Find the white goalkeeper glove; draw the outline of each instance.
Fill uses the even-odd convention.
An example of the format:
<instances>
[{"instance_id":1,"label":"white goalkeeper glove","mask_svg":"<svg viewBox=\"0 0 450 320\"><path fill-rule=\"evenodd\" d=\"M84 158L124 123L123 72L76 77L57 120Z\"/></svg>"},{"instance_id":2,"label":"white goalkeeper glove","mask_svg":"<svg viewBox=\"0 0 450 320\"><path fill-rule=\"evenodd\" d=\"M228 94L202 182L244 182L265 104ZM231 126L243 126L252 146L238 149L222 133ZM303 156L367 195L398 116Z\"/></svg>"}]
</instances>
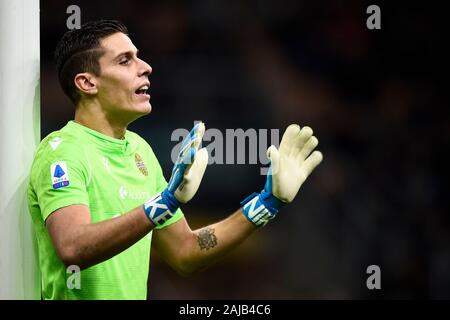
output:
<instances>
[{"instance_id":1,"label":"white goalkeeper glove","mask_svg":"<svg viewBox=\"0 0 450 320\"><path fill-rule=\"evenodd\" d=\"M171 177L169 181L168 185L164 191L148 200L144 205L144 210L147 216L153 224L160 225L164 223L173 216L180 205L185 203L192 199L198 189L208 163L208 154L205 148L198 149L201 143L205 130L205 123L199 122L194 127L184 139L176 162L173 168Z\"/></svg>"},{"instance_id":2,"label":"white goalkeeper glove","mask_svg":"<svg viewBox=\"0 0 450 320\"><path fill-rule=\"evenodd\" d=\"M258 227L266 225L268 221L274 218L282 206L293 201L301 186L317 165L319 165L323 158L321 152L317 151L312 152L318 144L318 139L313 136L313 132L311 128L306 126L301 129L299 125L293 124L288 127L283 135L279 150L273 145L268 148L267 155L271 162L264 189L260 194L254 193L242 201L242 209L246 217Z\"/></svg>"}]
</instances>

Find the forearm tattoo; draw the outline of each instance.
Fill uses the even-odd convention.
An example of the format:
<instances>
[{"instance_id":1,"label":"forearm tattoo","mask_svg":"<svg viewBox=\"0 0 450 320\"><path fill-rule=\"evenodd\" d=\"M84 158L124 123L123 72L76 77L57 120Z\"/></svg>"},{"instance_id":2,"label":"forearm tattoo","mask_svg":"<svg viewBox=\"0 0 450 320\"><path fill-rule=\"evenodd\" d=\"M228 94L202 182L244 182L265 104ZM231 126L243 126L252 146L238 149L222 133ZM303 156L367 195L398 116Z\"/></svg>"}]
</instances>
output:
<instances>
[{"instance_id":1,"label":"forearm tattoo","mask_svg":"<svg viewBox=\"0 0 450 320\"><path fill-rule=\"evenodd\" d=\"M207 227L201 230L200 230L197 236L197 240L200 248L202 250L209 250L209 249L214 247L218 244L216 235L213 233L215 232L214 228Z\"/></svg>"}]
</instances>

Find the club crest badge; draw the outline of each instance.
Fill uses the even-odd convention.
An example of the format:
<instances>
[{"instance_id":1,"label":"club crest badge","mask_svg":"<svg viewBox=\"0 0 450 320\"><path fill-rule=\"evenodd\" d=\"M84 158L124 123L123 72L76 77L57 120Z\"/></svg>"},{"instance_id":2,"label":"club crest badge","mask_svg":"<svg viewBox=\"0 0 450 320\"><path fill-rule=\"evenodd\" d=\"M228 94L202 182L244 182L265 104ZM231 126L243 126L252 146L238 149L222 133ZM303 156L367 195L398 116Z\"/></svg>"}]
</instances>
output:
<instances>
[{"instance_id":1,"label":"club crest badge","mask_svg":"<svg viewBox=\"0 0 450 320\"><path fill-rule=\"evenodd\" d=\"M136 165L140 171L144 176L148 176L148 171L146 167L144 162L141 157L138 153L135 153L135 161Z\"/></svg>"},{"instance_id":2,"label":"club crest badge","mask_svg":"<svg viewBox=\"0 0 450 320\"><path fill-rule=\"evenodd\" d=\"M66 162L64 161L60 161L52 164L50 169L51 173L52 185L53 189L57 189L68 186L70 184L69 179L68 171Z\"/></svg>"}]
</instances>

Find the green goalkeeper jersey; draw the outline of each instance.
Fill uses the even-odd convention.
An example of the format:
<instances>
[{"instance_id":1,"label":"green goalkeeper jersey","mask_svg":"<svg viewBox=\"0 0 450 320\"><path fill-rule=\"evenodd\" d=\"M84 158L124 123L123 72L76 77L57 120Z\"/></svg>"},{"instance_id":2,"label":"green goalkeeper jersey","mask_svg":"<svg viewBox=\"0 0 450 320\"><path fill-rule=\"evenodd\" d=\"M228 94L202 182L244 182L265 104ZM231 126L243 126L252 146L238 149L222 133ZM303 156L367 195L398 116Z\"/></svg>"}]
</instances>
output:
<instances>
[{"instance_id":1,"label":"green goalkeeper jersey","mask_svg":"<svg viewBox=\"0 0 450 320\"><path fill-rule=\"evenodd\" d=\"M158 161L151 148L143 139L133 132L126 131L124 139L116 139L102 134L74 122L70 121L65 127L47 136L39 145L32 167L28 192L29 206L37 239L43 299L145 299L147 294L147 282L150 260L151 232L133 245L114 257L76 273L77 267L66 267L57 255L46 227L45 222L48 216L57 209L74 204L83 204L89 207L91 215L91 222L95 223L119 216L142 204L153 195L163 190L167 184ZM183 215L179 209L172 218L158 228L163 228L181 219Z\"/></svg>"}]
</instances>

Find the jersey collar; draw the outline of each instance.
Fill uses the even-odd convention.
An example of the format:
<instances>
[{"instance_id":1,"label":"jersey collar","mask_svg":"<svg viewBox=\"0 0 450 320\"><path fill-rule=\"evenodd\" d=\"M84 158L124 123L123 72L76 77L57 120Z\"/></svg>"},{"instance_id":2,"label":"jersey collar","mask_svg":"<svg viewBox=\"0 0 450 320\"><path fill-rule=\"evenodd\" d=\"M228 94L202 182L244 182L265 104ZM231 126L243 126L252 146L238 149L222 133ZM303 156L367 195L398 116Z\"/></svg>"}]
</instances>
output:
<instances>
[{"instance_id":1,"label":"jersey collar","mask_svg":"<svg viewBox=\"0 0 450 320\"><path fill-rule=\"evenodd\" d=\"M129 144L128 138L129 134L128 129L125 133L124 139L119 139L108 136L97 131L84 126L72 120L67 123L67 125L81 133L93 142L102 147L107 149L121 152L125 152Z\"/></svg>"}]
</instances>

